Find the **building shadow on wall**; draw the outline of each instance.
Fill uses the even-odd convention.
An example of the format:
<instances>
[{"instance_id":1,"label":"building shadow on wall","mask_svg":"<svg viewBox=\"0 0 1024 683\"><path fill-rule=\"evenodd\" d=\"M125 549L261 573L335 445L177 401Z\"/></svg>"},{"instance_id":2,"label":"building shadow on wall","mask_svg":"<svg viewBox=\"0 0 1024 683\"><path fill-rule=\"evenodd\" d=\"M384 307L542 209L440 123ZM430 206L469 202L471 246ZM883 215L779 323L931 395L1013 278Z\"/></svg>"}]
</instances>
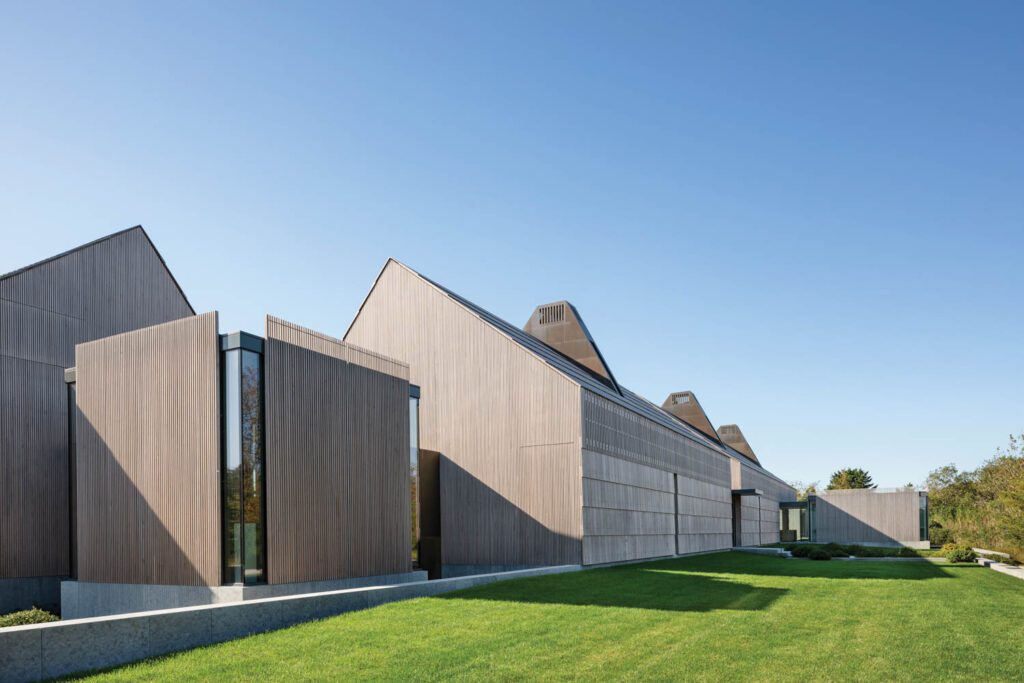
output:
<instances>
[{"instance_id":1,"label":"building shadow on wall","mask_svg":"<svg viewBox=\"0 0 1024 683\"><path fill-rule=\"evenodd\" d=\"M820 543L837 542L846 544L865 543L873 543L890 544L895 546L902 545L902 541L884 530L851 514L845 510L837 506L822 496L817 496L815 500L816 537ZM915 510L915 523L917 521Z\"/></svg>"},{"instance_id":2,"label":"building shadow on wall","mask_svg":"<svg viewBox=\"0 0 1024 683\"><path fill-rule=\"evenodd\" d=\"M715 610L757 611L766 608L788 591L781 588L752 586L741 581L673 570L677 559L663 562L625 565L497 583L461 591L456 595L440 595L438 599L487 600L541 604L627 608L684 612L705 612ZM444 556L446 564L479 565L483 571L492 571L491 565L539 566L581 563L582 544L580 538L554 531L442 454L440 458L440 473Z\"/></svg>"},{"instance_id":3,"label":"building shadow on wall","mask_svg":"<svg viewBox=\"0 0 1024 683\"><path fill-rule=\"evenodd\" d=\"M783 588L754 586L743 582L698 574L667 571L652 571L649 564L591 570L540 577L512 582L502 582L439 597L445 599L464 599L576 606L612 607L679 612L708 612L718 610L757 611L766 609L789 591Z\"/></svg>"},{"instance_id":4,"label":"building shadow on wall","mask_svg":"<svg viewBox=\"0 0 1024 683\"><path fill-rule=\"evenodd\" d=\"M582 563L582 545L580 537L553 530L441 453L439 465L442 551L445 565L475 565L484 568L501 566L510 567L546 566ZM534 504L556 517L566 504L564 500L534 500ZM531 473L521 472L521 476L529 480Z\"/></svg>"},{"instance_id":5,"label":"building shadow on wall","mask_svg":"<svg viewBox=\"0 0 1024 683\"><path fill-rule=\"evenodd\" d=\"M152 506L146 492L142 491L124 468L107 443L80 410L75 425L75 508L74 579L83 582L165 585L206 586L202 572L161 519L161 513ZM193 492L181 490L173 478L175 470L172 464L165 476L156 477L156 473L149 472L163 489L157 495L168 502L191 496ZM193 533L209 534L207 553L219 553L217 529L200 529L193 524Z\"/></svg>"}]
</instances>

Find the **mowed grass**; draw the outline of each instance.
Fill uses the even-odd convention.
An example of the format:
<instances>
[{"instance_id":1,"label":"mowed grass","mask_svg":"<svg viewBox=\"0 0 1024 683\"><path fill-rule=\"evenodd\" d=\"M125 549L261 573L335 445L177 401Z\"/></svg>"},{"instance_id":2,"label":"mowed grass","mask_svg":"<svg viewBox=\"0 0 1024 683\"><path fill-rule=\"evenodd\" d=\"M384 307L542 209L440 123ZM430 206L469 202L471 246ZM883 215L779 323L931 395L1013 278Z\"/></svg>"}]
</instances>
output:
<instances>
[{"instance_id":1,"label":"mowed grass","mask_svg":"<svg viewBox=\"0 0 1024 683\"><path fill-rule=\"evenodd\" d=\"M433 598L416 599L147 661L97 675L96 680L403 680L769 680L1024 680L1024 581L973 565L949 565L918 561L830 561L787 560L736 553L718 554L497 583Z\"/></svg>"}]
</instances>

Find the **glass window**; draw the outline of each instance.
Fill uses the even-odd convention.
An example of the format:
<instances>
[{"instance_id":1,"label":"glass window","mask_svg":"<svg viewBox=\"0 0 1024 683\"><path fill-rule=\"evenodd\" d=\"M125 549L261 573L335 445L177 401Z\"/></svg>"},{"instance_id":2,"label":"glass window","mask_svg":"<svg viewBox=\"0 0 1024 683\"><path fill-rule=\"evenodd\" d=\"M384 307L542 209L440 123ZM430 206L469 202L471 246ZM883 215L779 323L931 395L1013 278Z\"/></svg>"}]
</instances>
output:
<instances>
[{"instance_id":1,"label":"glass window","mask_svg":"<svg viewBox=\"0 0 1024 683\"><path fill-rule=\"evenodd\" d=\"M242 538L241 481L241 446L240 431L241 427L240 404L240 349L223 353L223 408L222 412L223 426L223 452L222 482L224 583L242 583L242 565L241 548Z\"/></svg>"},{"instance_id":2,"label":"glass window","mask_svg":"<svg viewBox=\"0 0 1024 683\"><path fill-rule=\"evenodd\" d=\"M241 442L242 464L241 495L243 502L244 538L244 549L245 583L255 583L264 581L265 534L264 529L264 460L262 374L262 356L243 349L241 361Z\"/></svg>"},{"instance_id":3,"label":"glass window","mask_svg":"<svg viewBox=\"0 0 1024 683\"><path fill-rule=\"evenodd\" d=\"M410 503L411 525L411 556L414 569L419 566L419 546L420 536L419 513L419 397L418 388L411 393L409 400L410 450Z\"/></svg>"},{"instance_id":4,"label":"glass window","mask_svg":"<svg viewBox=\"0 0 1024 683\"><path fill-rule=\"evenodd\" d=\"M919 540L924 541L929 540L928 531L928 527L929 523L928 518L928 499L927 495L919 495L919 506L920 512L919 516L920 530L920 535Z\"/></svg>"},{"instance_id":5,"label":"glass window","mask_svg":"<svg viewBox=\"0 0 1024 683\"><path fill-rule=\"evenodd\" d=\"M265 582L265 536L263 404L262 355L248 350L233 349L223 352L222 419L223 447L222 451L223 579L225 584Z\"/></svg>"}]
</instances>

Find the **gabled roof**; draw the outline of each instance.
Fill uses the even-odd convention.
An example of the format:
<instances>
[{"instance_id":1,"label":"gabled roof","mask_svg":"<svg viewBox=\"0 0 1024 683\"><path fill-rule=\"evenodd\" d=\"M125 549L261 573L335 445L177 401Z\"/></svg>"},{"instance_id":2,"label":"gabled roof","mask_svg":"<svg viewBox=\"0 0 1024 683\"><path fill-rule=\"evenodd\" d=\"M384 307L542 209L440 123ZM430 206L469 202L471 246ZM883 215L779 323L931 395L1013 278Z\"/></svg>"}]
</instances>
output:
<instances>
[{"instance_id":1,"label":"gabled roof","mask_svg":"<svg viewBox=\"0 0 1024 683\"><path fill-rule=\"evenodd\" d=\"M66 251L1 275L0 281L16 276L46 264L95 246L133 231L139 231L144 237L185 302L194 315L196 312L157 248L145 230L140 224L110 234Z\"/></svg>"},{"instance_id":2,"label":"gabled roof","mask_svg":"<svg viewBox=\"0 0 1024 683\"><path fill-rule=\"evenodd\" d=\"M349 326L349 331L371 295L385 269L392 263L432 286L462 306L488 324L585 389L717 452L735 458L781 482L779 478L735 449L717 442L643 397L618 384L621 394L617 393L603 378L582 365L571 360L529 334L393 258L389 258L379 273L374 283Z\"/></svg>"}]
</instances>

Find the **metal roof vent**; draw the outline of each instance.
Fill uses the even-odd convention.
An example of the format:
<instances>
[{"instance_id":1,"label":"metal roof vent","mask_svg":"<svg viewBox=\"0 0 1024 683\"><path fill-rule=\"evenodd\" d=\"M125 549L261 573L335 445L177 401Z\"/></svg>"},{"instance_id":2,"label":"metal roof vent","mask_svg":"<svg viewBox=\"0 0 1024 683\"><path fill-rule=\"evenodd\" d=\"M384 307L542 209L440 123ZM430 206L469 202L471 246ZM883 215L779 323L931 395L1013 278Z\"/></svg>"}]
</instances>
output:
<instances>
[{"instance_id":1,"label":"metal roof vent","mask_svg":"<svg viewBox=\"0 0 1024 683\"><path fill-rule=\"evenodd\" d=\"M565 300L543 305L537 307L524 327L524 331L574 362L590 371L607 384L617 393L622 394L613 375L590 334L574 306Z\"/></svg>"},{"instance_id":2,"label":"metal roof vent","mask_svg":"<svg viewBox=\"0 0 1024 683\"><path fill-rule=\"evenodd\" d=\"M562 322L566 319L564 302L555 304L538 307L538 325L545 325Z\"/></svg>"},{"instance_id":3,"label":"metal roof vent","mask_svg":"<svg viewBox=\"0 0 1024 683\"><path fill-rule=\"evenodd\" d=\"M717 441L722 441L693 392L689 391L671 393L661 407L676 417L708 436Z\"/></svg>"},{"instance_id":4,"label":"metal roof vent","mask_svg":"<svg viewBox=\"0 0 1024 683\"><path fill-rule=\"evenodd\" d=\"M756 463L760 464L758 459L738 426L734 424L723 425L718 428L718 432L723 442L735 449L752 460Z\"/></svg>"}]
</instances>

